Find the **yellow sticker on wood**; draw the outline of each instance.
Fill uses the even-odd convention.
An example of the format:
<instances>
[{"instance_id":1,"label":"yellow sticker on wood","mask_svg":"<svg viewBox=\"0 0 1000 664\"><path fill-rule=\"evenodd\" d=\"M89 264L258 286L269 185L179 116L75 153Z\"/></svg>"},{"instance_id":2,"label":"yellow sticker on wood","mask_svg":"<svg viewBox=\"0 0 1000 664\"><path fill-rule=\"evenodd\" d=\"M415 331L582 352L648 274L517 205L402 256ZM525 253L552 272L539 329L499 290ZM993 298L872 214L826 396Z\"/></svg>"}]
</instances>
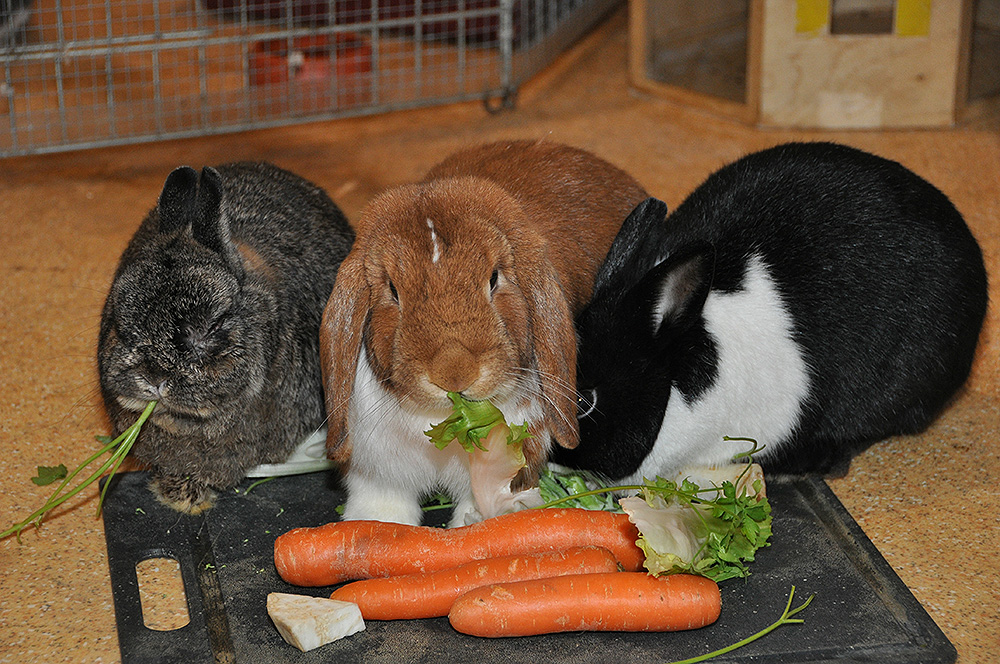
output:
<instances>
[{"instance_id":1,"label":"yellow sticker on wood","mask_svg":"<svg viewBox=\"0 0 1000 664\"><path fill-rule=\"evenodd\" d=\"M830 12L830 0L796 0L796 32L801 35L814 36L820 35L829 22Z\"/></svg>"},{"instance_id":2,"label":"yellow sticker on wood","mask_svg":"<svg viewBox=\"0 0 1000 664\"><path fill-rule=\"evenodd\" d=\"M895 34L899 36L925 36L929 35L930 26L931 0L897 0L895 19Z\"/></svg>"}]
</instances>

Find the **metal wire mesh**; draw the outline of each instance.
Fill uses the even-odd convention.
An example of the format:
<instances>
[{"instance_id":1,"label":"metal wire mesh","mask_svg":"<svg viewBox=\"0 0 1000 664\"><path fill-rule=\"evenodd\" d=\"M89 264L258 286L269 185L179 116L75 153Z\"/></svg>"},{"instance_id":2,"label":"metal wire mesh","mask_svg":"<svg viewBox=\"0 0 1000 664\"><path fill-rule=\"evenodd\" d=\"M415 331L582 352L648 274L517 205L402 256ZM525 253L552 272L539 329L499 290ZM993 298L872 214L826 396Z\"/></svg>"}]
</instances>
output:
<instances>
[{"instance_id":1,"label":"metal wire mesh","mask_svg":"<svg viewBox=\"0 0 1000 664\"><path fill-rule=\"evenodd\" d=\"M618 0L0 0L0 157L209 134L478 98L503 100L597 21Z\"/></svg>"}]
</instances>

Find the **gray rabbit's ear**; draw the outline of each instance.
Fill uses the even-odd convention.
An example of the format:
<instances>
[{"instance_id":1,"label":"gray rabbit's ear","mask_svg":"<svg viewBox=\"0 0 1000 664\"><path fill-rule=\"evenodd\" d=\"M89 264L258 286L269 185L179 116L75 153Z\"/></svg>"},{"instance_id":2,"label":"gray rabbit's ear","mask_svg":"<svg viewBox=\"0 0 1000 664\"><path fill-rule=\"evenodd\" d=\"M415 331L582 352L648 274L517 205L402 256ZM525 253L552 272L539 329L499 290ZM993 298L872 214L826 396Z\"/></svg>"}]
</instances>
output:
<instances>
[{"instance_id":1,"label":"gray rabbit's ear","mask_svg":"<svg viewBox=\"0 0 1000 664\"><path fill-rule=\"evenodd\" d=\"M197 212L191 217L192 235L196 241L207 248L221 255L230 267L237 273L242 273L241 263L237 249L231 239L228 221L222 211L222 179L218 171L210 166L202 169L197 189Z\"/></svg>"},{"instance_id":2,"label":"gray rabbit's ear","mask_svg":"<svg viewBox=\"0 0 1000 664\"><path fill-rule=\"evenodd\" d=\"M192 216L192 231L194 239L204 246L218 253L224 253L229 241L229 233L228 224L222 214L221 206L222 202L222 194L221 177L216 169L209 167L204 167L201 172L197 190L197 213Z\"/></svg>"},{"instance_id":3,"label":"gray rabbit's ear","mask_svg":"<svg viewBox=\"0 0 1000 664\"><path fill-rule=\"evenodd\" d=\"M173 233L187 227L197 211L198 197L198 185L199 177L197 171L187 165L175 169L170 173L166 180L158 201L157 210L159 221L159 229L161 233Z\"/></svg>"}]
</instances>

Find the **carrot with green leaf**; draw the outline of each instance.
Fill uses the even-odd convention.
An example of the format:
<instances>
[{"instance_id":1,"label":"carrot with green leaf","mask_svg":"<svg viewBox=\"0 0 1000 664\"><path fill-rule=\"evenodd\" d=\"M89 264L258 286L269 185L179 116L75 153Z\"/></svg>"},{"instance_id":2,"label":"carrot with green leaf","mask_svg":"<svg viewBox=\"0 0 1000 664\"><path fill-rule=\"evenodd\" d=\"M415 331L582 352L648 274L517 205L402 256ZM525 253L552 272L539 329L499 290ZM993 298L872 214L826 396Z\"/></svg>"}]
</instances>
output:
<instances>
[{"instance_id":1,"label":"carrot with green leaf","mask_svg":"<svg viewBox=\"0 0 1000 664\"><path fill-rule=\"evenodd\" d=\"M769 545L771 533L771 508L766 496L763 472L759 465L749 462L714 468L693 468L678 474L676 481L658 477L636 485L608 486L591 474L543 472L541 480L542 497L548 501L541 507L564 506L623 510L641 533L637 544L646 554L645 568L652 574L691 573L706 576L718 582L729 578L750 576L749 563L753 561L758 550ZM595 499L624 492L638 492L637 496L619 498L613 506ZM754 449L737 455L736 459L747 458L760 449L752 439L731 439L754 442Z\"/></svg>"}]
</instances>

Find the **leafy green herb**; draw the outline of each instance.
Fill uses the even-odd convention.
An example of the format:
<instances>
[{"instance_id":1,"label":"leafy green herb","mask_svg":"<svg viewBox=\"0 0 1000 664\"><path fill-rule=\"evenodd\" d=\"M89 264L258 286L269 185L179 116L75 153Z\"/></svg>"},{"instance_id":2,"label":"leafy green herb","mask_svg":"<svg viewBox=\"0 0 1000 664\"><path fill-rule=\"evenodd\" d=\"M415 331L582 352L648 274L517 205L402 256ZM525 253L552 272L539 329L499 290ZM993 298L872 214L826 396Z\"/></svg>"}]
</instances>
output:
<instances>
[{"instance_id":1,"label":"leafy green herb","mask_svg":"<svg viewBox=\"0 0 1000 664\"><path fill-rule=\"evenodd\" d=\"M105 436L97 436L98 440L103 446L71 472L61 478L53 477L56 473L43 472L43 467L39 467L37 476L30 479L37 484L42 485L41 478L47 484L62 479L58 487L42 506L26 518L0 533L0 539L14 533L20 543L20 533L30 525L40 526L44 515L71 498L100 478L106 471L110 471L109 480L115 473L135 442L142 426L153 412L157 402L151 401L146 407L136 422L115 439L111 440ZM109 451L112 455L98 467L92 474L71 490L66 491L67 486L81 472ZM96 516L100 515L107 490L111 481L105 483L100 493ZM63 465L54 468L55 472L61 467L65 470Z\"/></svg>"},{"instance_id":2,"label":"leafy green herb","mask_svg":"<svg viewBox=\"0 0 1000 664\"><path fill-rule=\"evenodd\" d=\"M683 572L697 574L719 581L750 575L747 563L752 562L758 549L767 545L771 534L771 509L766 497L760 494L762 486L759 479L753 483L753 493L744 490L738 493L734 483L726 480L718 487L702 488L687 479L680 484L658 477L653 482L643 485L640 498L624 498L619 501L641 534L637 544L646 554L645 568L652 574Z\"/></svg>"},{"instance_id":3,"label":"leafy green herb","mask_svg":"<svg viewBox=\"0 0 1000 664\"><path fill-rule=\"evenodd\" d=\"M437 492L427 497L422 503L421 506L422 511L432 511L451 508L455 506L452 500L448 495L441 492Z\"/></svg>"},{"instance_id":4,"label":"leafy green herb","mask_svg":"<svg viewBox=\"0 0 1000 664\"><path fill-rule=\"evenodd\" d=\"M714 486L702 487L686 478L680 484L660 477L636 485L608 486L592 478L573 478L574 473L562 474L543 471L540 486L545 503L541 507L567 506L609 510L607 502L595 504L591 502L596 497L637 491L640 496L622 498L616 502L628 515L641 534L637 543L646 553L645 568L654 575L683 572L701 575L720 581L730 578L749 576L748 563L752 562L758 549L767 546L771 533L771 509L763 490L762 479L747 475L753 469L760 470L752 462L752 454L762 449L751 439L727 439L754 442L753 450L735 455L733 459L748 459L740 472ZM551 473L553 482L544 476L546 472ZM574 488L588 488L582 492Z\"/></svg>"},{"instance_id":5,"label":"leafy green herb","mask_svg":"<svg viewBox=\"0 0 1000 664\"><path fill-rule=\"evenodd\" d=\"M62 479L65 478L68 472L64 463L54 467L46 466L37 466L37 476L31 478L31 481L38 486L45 486Z\"/></svg>"},{"instance_id":6,"label":"leafy green herb","mask_svg":"<svg viewBox=\"0 0 1000 664\"><path fill-rule=\"evenodd\" d=\"M610 492L610 487L606 479L595 473L586 470L556 471L549 468L542 468L539 479L540 498L548 505L558 504L563 507L574 507L592 510L618 512L622 511L614 494Z\"/></svg>"},{"instance_id":7,"label":"leafy green herb","mask_svg":"<svg viewBox=\"0 0 1000 664\"><path fill-rule=\"evenodd\" d=\"M779 619L767 627L758 632L735 643L712 652L691 658L673 662L669 664L696 664L718 656L726 654L765 636L779 627L789 624L801 624L805 620L792 617L807 608L815 595L810 595L805 602L793 609L791 607L796 586L792 585L785 608Z\"/></svg>"},{"instance_id":8,"label":"leafy green herb","mask_svg":"<svg viewBox=\"0 0 1000 664\"><path fill-rule=\"evenodd\" d=\"M260 485L266 483L275 479L275 476L259 479L250 484L243 493L246 495L255 488Z\"/></svg>"},{"instance_id":9,"label":"leafy green herb","mask_svg":"<svg viewBox=\"0 0 1000 664\"><path fill-rule=\"evenodd\" d=\"M453 403L453 415L424 432L439 449L443 449L453 441L457 440L464 449L471 454L476 449L487 451L482 441L496 425L506 425L509 430L506 440L508 445L515 445L521 443L529 437L526 423L519 425L507 425L502 412L487 400L477 401L467 400L458 393L449 392L447 396Z\"/></svg>"}]
</instances>

